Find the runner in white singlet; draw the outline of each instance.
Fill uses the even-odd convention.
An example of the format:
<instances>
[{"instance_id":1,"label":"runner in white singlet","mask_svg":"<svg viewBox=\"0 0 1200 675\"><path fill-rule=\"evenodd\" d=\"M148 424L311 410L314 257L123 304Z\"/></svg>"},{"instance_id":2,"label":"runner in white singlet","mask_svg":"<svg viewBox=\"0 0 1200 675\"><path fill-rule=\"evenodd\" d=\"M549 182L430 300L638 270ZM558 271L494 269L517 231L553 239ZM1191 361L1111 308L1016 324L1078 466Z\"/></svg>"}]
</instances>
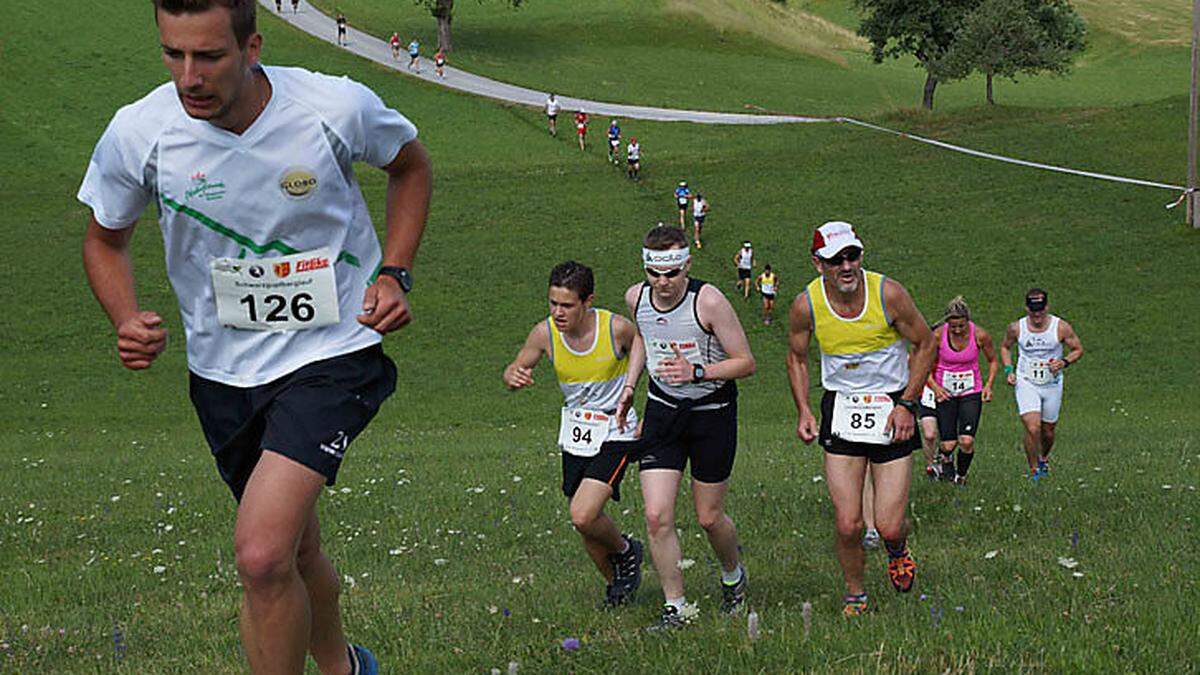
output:
<instances>
[{"instance_id":1,"label":"runner in white singlet","mask_svg":"<svg viewBox=\"0 0 1200 675\"><path fill-rule=\"evenodd\" d=\"M1024 429L1023 442L1031 478L1035 480L1046 475L1049 470L1048 458L1055 440L1055 431L1062 403L1064 370L1080 359L1084 351L1080 340L1069 323L1047 312L1048 297L1044 289L1032 288L1025 296L1027 315L1009 325L1000 351L1008 383L1014 386L1018 410ZM1014 370L1011 350L1014 344L1018 347L1019 357ZM1064 344L1068 353L1064 354Z\"/></svg>"}]
</instances>

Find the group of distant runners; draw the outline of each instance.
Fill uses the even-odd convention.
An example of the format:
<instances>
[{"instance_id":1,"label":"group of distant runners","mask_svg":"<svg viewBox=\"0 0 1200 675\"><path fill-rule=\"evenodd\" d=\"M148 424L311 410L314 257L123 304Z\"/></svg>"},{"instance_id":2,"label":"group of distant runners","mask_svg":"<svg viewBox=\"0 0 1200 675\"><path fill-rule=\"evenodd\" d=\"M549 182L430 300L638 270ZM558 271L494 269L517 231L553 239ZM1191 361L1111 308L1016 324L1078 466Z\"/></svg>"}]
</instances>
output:
<instances>
[{"instance_id":1,"label":"group of distant runners","mask_svg":"<svg viewBox=\"0 0 1200 675\"><path fill-rule=\"evenodd\" d=\"M253 1L154 0L162 54L172 80L118 111L98 141L77 196L90 212L82 255L89 284L113 327L118 359L129 370L149 369L168 343L163 317L139 304L129 250L133 226L154 202L186 338L190 398L220 475L237 503L233 540L243 599L240 620L242 643L252 673L301 673L310 654L321 672L372 675L380 670L372 651L345 638L340 610L340 577L321 545L317 500L336 479L344 456L396 387L396 368L379 343L411 321L412 267L428 214L433 169L412 123L360 83L296 68L263 66ZM533 370L543 356L550 360L564 397L557 439L572 523L605 583L605 605L628 603L640 584L645 547L603 511L632 463L638 466L648 546L665 599L655 631L677 628L688 620L675 506L688 468L693 509L720 566L721 611L733 615L747 606L748 582L737 530L724 505L737 451L738 381L758 368L747 336L729 300L716 287L690 276L692 257L684 227L658 225L642 238L639 279L623 295L629 318L595 307L593 270L573 261L555 266L548 282L549 317L535 324L502 380L512 390L534 385ZM817 275L792 302L789 312L787 367L800 441L820 444L834 516L836 553L846 586L841 612L850 618L866 611L863 490L870 467L872 525L888 554L887 575L896 591L910 591L918 568L906 542L911 458L934 415L941 442L928 470L947 476L954 448L960 452L954 474L962 484L973 454L981 404L989 400L997 367L994 346L960 297L949 303L942 324L932 331L901 283L863 268L864 244L850 223L830 221L815 229L810 254ZM1025 294L1026 315L1008 326L999 351L1006 379L1014 387L1031 477L1046 475L1062 403L1064 372L1084 355L1071 324L1049 313L1047 292L1034 287ZM385 241L381 247L353 168L357 161L380 167L388 176ZM814 337L820 349L822 397L814 412L807 352ZM283 247L285 255L248 257L249 243L270 241ZM635 404L643 373L648 379L640 416ZM760 290L778 292L778 278L760 279ZM986 380L980 375L979 352L990 362Z\"/></svg>"},{"instance_id":2,"label":"group of distant runners","mask_svg":"<svg viewBox=\"0 0 1200 675\"><path fill-rule=\"evenodd\" d=\"M420 73L420 40L414 36L407 45L406 49L409 60L407 66L408 70ZM335 17L336 31L336 41L339 46L348 46L348 20L344 13L338 11ZM434 57L435 72L439 78L445 79L445 68L447 61L445 49L439 46ZM397 32L393 32L387 42L390 47L393 60L399 60L402 52L402 40ZM277 10L281 11L281 0L276 0ZM298 0L293 0L293 10L296 11L298 4Z\"/></svg>"},{"instance_id":3,"label":"group of distant runners","mask_svg":"<svg viewBox=\"0 0 1200 675\"><path fill-rule=\"evenodd\" d=\"M622 133L619 120L612 118L606 131L608 154L608 160L615 165L621 165L621 153ZM636 137L630 137L629 142L625 149L626 165L625 169L627 177L636 181L640 180L641 162L641 147ZM581 108L574 112L573 119L579 151L586 151L588 130L591 116ZM558 117L562 110L562 106L555 93L549 93L544 104L549 134L557 138L557 125Z\"/></svg>"}]
</instances>

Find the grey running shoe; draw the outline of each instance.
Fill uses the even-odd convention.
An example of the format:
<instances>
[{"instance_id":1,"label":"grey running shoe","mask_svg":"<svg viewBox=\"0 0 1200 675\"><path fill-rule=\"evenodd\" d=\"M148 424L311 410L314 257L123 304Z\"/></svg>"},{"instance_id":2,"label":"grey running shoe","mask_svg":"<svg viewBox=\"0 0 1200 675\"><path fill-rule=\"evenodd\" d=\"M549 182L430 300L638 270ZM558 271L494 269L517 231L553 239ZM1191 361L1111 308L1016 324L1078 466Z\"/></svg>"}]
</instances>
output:
<instances>
[{"instance_id":1,"label":"grey running shoe","mask_svg":"<svg viewBox=\"0 0 1200 675\"><path fill-rule=\"evenodd\" d=\"M866 550L873 550L878 548L881 540L878 530L871 528L866 531L862 540L862 548Z\"/></svg>"},{"instance_id":2,"label":"grey running shoe","mask_svg":"<svg viewBox=\"0 0 1200 675\"><path fill-rule=\"evenodd\" d=\"M748 575L744 567L741 570L741 576L738 582L732 585L721 582L722 600L720 608L721 612L727 615L733 615L738 613L744 608L745 604L748 582Z\"/></svg>"},{"instance_id":3,"label":"grey running shoe","mask_svg":"<svg viewBox=\"0 0 1200 675\"><path fill-rule=\"evenodd\" d=\"M605 604L609 606L616 606L627 603L640 586L642 575L641 566L644 556L643 544L639 540L632 538L627 535L621 535L630 546L624 554L610 554L609 559L613 566L614 578L607 590Z\"/></svg>"},{"instance_id":4,"label":"grey running shoe","mask_svg":"<svg viewBox=\"0 0 1200 675\"><path fill-rule=\"evenodd\" d=\"M666 633L685 626L687 622L678 609L671 605L664 605L660 618L644 630L650 633Z\"/></svg>"}]
</instances>

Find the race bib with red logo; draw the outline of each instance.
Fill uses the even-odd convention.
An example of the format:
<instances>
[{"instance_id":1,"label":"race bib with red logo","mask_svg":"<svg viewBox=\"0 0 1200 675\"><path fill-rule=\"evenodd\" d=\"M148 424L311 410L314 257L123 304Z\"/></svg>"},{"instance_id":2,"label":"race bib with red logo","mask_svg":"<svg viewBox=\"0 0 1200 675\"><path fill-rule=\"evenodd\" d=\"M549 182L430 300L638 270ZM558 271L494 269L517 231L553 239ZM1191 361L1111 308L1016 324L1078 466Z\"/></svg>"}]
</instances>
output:
<instances>
[{"instance_id":1,"label":"race bib with red logo","mask_svg":"<svg viewBox=\"0 0 1200 675\"><path fill-rule=\"evenodd\" d=\"M335 259L328 247L277 258L253 260L229 258L216 258L210 264L219 322L224 326L248 330L302 330L339 323L340 319L334 263Z\"/></svg>"},{"instance_id":2,"label":"race bib with red logo","mask_svg":"<svg viewBox=\"0 0 1200 675\"><path fill-rule=\"evenodd\" d=\"M584 457L594 456L598 454L603 443L608 437L612 422L612 416L600 411L584 408L576 408L562 407L558 444L568 454Z\"/></svg>"}]
</instances>

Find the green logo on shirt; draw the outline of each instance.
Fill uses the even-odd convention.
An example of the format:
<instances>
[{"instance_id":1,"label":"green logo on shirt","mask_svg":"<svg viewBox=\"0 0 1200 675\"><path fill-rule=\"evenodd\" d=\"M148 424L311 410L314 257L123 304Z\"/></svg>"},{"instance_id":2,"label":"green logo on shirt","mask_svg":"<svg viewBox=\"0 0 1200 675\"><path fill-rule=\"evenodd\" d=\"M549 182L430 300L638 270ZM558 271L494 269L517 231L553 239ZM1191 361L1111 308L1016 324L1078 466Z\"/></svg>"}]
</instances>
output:
<instances>
[{"instance_id":1,"label":"green logo on shirt","mask_svg":"<svg viewBox=\"0 0 1200 675\"><path fill-rule=\"evenodd\" d=\"M189 201L195 198L202 199L206 201L216 201L222 199L226 193L226 187L224 183L219 181L210 181L203 172L197 172L191 176L190 184L189 188L185 191L185 201Z\"/></svg>"}]
</instances>

